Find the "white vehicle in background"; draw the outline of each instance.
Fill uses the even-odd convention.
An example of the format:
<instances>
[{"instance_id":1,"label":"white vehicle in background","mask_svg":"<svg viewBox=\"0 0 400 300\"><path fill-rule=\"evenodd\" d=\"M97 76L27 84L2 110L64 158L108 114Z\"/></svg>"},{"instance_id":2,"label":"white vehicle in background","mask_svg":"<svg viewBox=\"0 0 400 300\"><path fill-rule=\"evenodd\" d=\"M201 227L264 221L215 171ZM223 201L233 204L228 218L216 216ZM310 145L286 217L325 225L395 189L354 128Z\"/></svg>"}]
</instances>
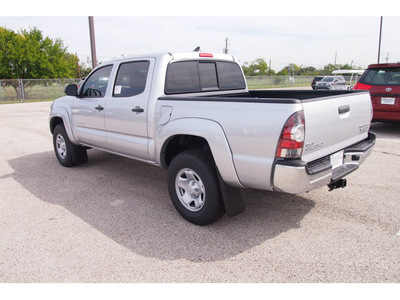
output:
<instances>
[{"instance_id":1,"label":"white vehicle in background","mask_svg":"<svg viewBox=\"0 0 400 300\"><path fill-rule=\"evenodd\" d=\"M332 72L332 75L341 75L347 77L346 89L353 89L354 86L358 81L361 76L364 72L366 70L336 70Z\"/></svg>"},{"instance_id":2,"label":"white vehicle in background","mask_svg":"<svg viewBox=\"0 0 400 300\"><path fill-rule=\"evenodd\" d=\"M346 81L344 77L342 76L324 76L321 81L317 82L315 86L316 90L345 90L346 88Z\"/></svg>"}]
</instances>

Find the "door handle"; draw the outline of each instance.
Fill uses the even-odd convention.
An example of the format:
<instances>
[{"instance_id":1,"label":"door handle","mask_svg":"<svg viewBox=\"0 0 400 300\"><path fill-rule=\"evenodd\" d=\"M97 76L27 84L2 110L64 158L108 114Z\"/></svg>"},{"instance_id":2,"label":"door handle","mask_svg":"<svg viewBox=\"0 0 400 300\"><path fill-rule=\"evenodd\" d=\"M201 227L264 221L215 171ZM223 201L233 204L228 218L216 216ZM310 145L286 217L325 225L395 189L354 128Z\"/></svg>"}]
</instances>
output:
<instances>
[{"instance_id":1,"label":"door handle","mask_svg":"<svg viewBox=\"0 0 400 300\"><path fill-rule=\"evenodd\" d=\"M133 112L140 113L144 112L144 109L138 106L137 106L133 108L132 111Z\"/></svg>"},{"instance_id":2,"label":"door handle","mask_svg":"<svg viewBox=\"0 0 400 300\"><path fill-rule=\"evenodd\" d=\"M338 108L338 113L341 114L346 113L350 111L350 107L349 105L345 105Z\"/></svg>"},{"instance_id":3,"label":"door handle","mask_svg":"<svg viewBox=\"0 0 400 300\"><path fill-rule=\"evenodd\" d=\"M103 109L105 108L100 105L99 105L94 108L99 111L105 110Z\"/></svg>"}]
</instances>

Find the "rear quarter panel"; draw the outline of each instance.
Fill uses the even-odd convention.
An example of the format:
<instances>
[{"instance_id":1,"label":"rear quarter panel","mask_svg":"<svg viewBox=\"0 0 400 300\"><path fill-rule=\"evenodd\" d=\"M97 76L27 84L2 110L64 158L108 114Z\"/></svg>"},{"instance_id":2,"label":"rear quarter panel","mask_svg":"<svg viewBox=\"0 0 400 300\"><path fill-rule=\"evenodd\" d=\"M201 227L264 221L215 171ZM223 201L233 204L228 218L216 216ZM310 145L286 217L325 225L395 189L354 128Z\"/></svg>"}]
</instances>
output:
<instances>
[{"instance_id":1,"label":"rear quarter panel","mask_svg":"<svg viewBox=\"0 0 400 300\"><path fill-rule=\"evenodd\" d=\"M158 134L164 131L163 127L168 127L168 124L181 120L187 119L185 127L190 128L191 126L190 120L208 120L219 124L223 134L213 137L213 139L225 139L229 146L233 167L242 186L252 188L268 190L272 190L271 173L277 145L283 126L290 115L296 111L301 110L301 104L285 103L262 103L256 100L243 102L231 100L221 101L217 101L205 99L201 101L176 101L170 100L166 101L162 100L158 101L156 110L160 111L162 106L168 106L172 107L172 111L171 118L167 124L163 125L159 125ZM176 128L175 134L179 134L182 129ZM209 131L207 127L200 129L206 132ZM220 149L211 149L213 153ZM172 130L169 134L173 134ZM196 134L195 130L192 134Z\"/></svg>"}]
</instances>

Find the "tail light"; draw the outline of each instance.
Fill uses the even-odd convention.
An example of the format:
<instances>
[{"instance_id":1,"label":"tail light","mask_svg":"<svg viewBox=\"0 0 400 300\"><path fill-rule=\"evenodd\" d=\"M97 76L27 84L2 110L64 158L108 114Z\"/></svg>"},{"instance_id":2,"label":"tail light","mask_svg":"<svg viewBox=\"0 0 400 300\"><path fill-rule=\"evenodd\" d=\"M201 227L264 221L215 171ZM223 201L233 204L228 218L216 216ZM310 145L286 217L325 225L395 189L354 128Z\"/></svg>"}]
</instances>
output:
<instances>
[{"instance_id":1,"label":"tail light","mask_svg":"<svg viewBox=\"0 0 400 300\"><path fill-rule=\"evenodd\" d=\"M278 145L276 156L280 158L298 158L301 156L304 144L305 130L304 111L298 111L289 117L285 124L283 129L281 135Z\"/></svg>"},{"instance_id":2,"label":"tail light","mask_svg":"<svg viewBox=\"0 0 400 300\"><path fill-rule=\"evenodd\" d=\"M353 88L353 90L368 90L373 86L365 84L361 83L357 83Z\"/></svg>"}]
</instances>

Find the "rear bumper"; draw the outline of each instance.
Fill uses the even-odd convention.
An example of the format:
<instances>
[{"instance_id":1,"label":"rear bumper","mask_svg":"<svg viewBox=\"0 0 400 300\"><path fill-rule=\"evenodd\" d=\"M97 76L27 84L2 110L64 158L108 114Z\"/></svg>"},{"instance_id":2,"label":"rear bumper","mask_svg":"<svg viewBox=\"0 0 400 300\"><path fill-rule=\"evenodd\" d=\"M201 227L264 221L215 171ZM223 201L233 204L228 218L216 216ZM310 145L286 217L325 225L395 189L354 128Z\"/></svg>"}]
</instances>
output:
<instances>
[{"instance_id":1,"label":"rear bumper","mask_svg":"<svg viewBox=\"0 0 400 300\"><path fill-rule=\"evenodd\" d=\"M284 160L276 162L273 180L273 187L275 191L293 194L298 194L319 188L337 181L343 178L357 169L371 153L376 139L376 135L370 131L368 138L344 149L344 155L343 164L333 170L330 161L330 156L325 157L309 163L298 160Z\"/></svg>"},{"instance_id":2,"label":"rear bumper","mask_svg":"<svg viewBox=\"0 0 400 300\"><path fill-rule=\"evenodd\" d=\"M386 122L384 121L391 122L400 122L400 110L399 112L379 111L374 109L372 122L373 121L381 121Z\"/></svg>"}]
</instances>

